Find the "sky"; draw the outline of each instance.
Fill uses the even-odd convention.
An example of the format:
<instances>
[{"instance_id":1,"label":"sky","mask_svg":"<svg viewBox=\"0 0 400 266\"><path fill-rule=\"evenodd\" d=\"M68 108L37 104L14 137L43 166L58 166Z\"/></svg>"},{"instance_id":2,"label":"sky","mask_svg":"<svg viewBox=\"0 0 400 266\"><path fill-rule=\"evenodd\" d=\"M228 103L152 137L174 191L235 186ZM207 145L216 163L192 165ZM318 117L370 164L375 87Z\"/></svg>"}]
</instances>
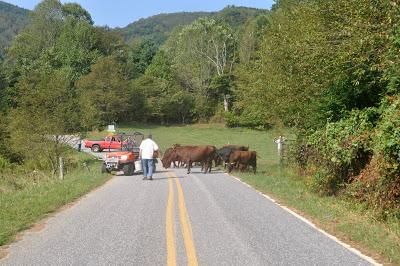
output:
<instances>
[{"instance_id":1,"label":"sky","mask_svg":"<svg viewBox=\"0 0 400 266\"><path fill-rule=\"evenodd\" d=\"M274 0L138 0L105 0L101 1L97 0L61 0L61 2L74 2L78 3L90 13L96 25L103 26L107 25L111 27L123 27L141 18L144 18L162 13L168 13L186 11L218 11L228 5L243 6L268 9L272 6ZM25 8L32 10L40 0L3 0L3 1Z\"/></svg>"}]
</instances>

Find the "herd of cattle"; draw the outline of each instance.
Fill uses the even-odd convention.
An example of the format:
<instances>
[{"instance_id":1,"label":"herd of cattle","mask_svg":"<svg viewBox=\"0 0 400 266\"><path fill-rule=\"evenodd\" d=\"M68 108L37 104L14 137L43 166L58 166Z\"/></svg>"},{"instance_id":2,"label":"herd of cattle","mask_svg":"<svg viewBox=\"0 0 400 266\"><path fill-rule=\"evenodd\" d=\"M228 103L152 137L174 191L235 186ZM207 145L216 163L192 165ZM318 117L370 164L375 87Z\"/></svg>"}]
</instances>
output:
<instances>
[{"instance_id":1,"label":"herd of cattle","mask_svg":"<svg viewBox=\"0 0 400 266\"><path fill-rule=\"evenodd\" d=\"M205 174L210 172L214 161L215 166L221 165L223 163L228 169L229 174L234 168L242 171L246 170L250 165L254 173L256 173L257 161L257 153L254 151L250 151L248 147L237 145L224 145L222 148L218 149L214 146L210 145L190 146L183 146L176 144L169 148L165 151L162 160L161 159L164 168L170 168L172 163L176 168L184 164L187 168L187 172L189 175L193 163L200 163Z\"/></svg>"}]
</instances>

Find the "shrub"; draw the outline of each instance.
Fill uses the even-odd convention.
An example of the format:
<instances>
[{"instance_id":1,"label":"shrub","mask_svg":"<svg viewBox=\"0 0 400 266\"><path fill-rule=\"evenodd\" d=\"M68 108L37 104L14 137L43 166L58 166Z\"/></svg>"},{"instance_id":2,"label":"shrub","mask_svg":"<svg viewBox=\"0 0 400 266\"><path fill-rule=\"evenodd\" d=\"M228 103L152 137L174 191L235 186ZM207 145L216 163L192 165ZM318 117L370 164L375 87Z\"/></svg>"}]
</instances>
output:
<instances>
[{"instance_id":1,"label":"shrub","mask_svg":"<svg viewBox=\"0 0 400 266\"><path fill-rule=\"evenodd\" d=\"M372 153L371 146L371 130L373 128L376 117L376 110L372 108L368 108L361 111L352 111L347 118L337 122L329 123L324 128L313 133L308 139L308 144L312 154L308 159L309 163L316 165L321 169L314 176L315 186L321 193L332 194L336 193L338 189L350 181L350 177L358 174L363 169L370 159Z\"/></svg>"}]
</instances>

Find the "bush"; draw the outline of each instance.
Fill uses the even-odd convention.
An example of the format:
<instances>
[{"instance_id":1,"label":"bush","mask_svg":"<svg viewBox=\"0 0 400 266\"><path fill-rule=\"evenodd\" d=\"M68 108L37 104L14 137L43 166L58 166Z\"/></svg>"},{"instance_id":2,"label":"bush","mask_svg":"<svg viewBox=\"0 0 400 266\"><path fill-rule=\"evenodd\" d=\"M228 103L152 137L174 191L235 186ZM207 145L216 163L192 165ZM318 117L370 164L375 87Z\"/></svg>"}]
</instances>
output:
<instances>
[{"instance_id":1,"label":"bush","mask_svg":"<svg viewBox=\"0 0 400 266\"><path fill-rule=\"evenodd\" d=\"M322 129L317 131L308 138L308 144L312 154L308 159L310 163L315 165L321 169L318 173L314 175L314 182L320 193L333 194L344 185L349 182L351 177L358 174L363 169L370 159L372 154L371 145L371 130L374 126L374 122L376 118L376 109L369 108L362 111L354 111L350 113L348 118L333 123L329 123Z\"/></svg>"},{"instance_id":2,"label":"bush","mask_svg":"<svg viewBox=\"0 0 400 266\"><path fill-rule=\"evenodd\" d=\"M315 132L297 145L294 155L298 165L306 169L310 169L314 171L311 185L312 189L321 194L334 194L346 187L346 195L360 202L365 202L384 218L390 214L400 216L400 96L390 96L382 102L378 108L369 108L350 112L348 118L333 123L329 123L322 129Z\"/></svg>"},{"instance_id":3,"label":"bush","mask_svg":"<svg viewBox=\"0 0 400 266\"><path fill-rule=\"evenodd\" d=\"M384 217L391 213L400 217L400 96L395 96L388 99L384 100L380 107L381 117L375 129L372 143L373 153L373 158L362 173L357 177L350 191L351 195L356 197L358 200L366 202L376 210Z\"/></svg>"}]
</instances>

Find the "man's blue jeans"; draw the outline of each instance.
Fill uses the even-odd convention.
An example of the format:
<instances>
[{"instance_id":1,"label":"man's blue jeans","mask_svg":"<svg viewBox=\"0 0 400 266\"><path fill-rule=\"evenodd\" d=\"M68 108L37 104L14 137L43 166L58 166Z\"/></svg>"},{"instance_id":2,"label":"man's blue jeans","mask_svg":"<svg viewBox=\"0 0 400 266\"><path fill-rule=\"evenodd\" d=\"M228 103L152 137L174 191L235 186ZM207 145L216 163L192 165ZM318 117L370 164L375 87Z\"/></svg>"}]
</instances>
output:
<instances>
[{"instance_id":1,"label":"man's blue jeans","mask_svg":"<svg viewBox=\"0 0 400 266\"><path fill-rule=\"evenodd\" d=\"M153 159L142 159L143 176L148 178L152 177L153 173Z\"/></svg>"}]
</instances>

